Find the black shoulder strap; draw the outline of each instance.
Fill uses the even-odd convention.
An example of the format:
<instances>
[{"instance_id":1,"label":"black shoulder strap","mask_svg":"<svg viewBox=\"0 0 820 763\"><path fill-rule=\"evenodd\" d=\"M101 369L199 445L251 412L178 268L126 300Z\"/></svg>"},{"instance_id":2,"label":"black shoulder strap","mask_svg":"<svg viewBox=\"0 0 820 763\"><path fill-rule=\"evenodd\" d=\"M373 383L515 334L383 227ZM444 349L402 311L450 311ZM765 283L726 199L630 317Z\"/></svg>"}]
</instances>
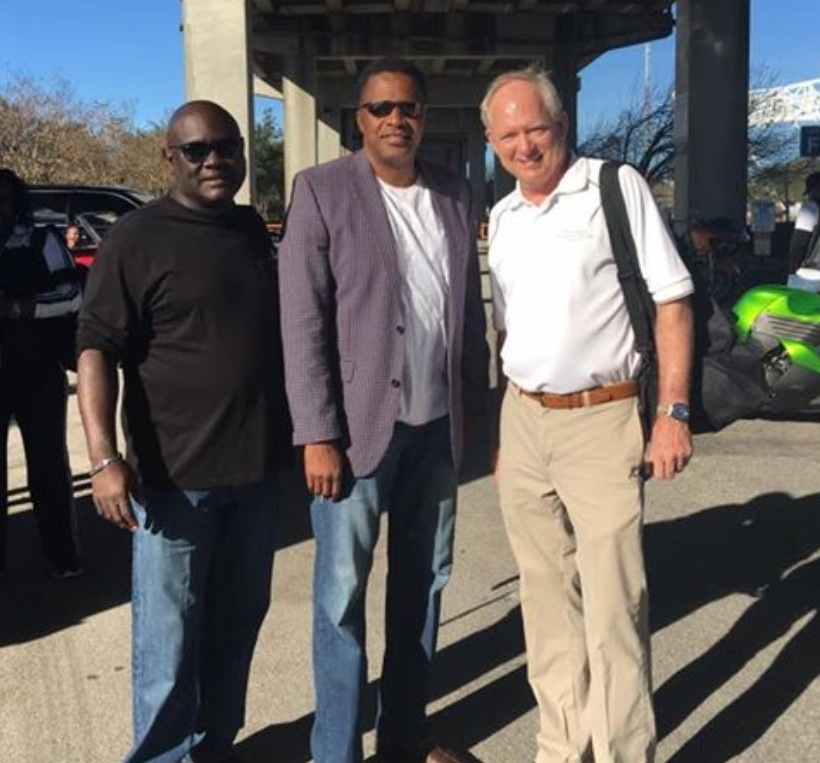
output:
<instances>
[{"instance_id":1,"label":"black shoulder strap","mask_svg":"<svg viewBox=\"0 0 820 763\"><path fill-rule=\"evenodd\" d=\"M655 306L639 266L634 239L632 235L625 203L618 176L619 164L612 162L605 162L601 168L600 179L600 190L603 210L613 253L618 269L618 275L636 340L636 348L643 357L654 357L654 328Z\"/></svg>"}]
</instances>

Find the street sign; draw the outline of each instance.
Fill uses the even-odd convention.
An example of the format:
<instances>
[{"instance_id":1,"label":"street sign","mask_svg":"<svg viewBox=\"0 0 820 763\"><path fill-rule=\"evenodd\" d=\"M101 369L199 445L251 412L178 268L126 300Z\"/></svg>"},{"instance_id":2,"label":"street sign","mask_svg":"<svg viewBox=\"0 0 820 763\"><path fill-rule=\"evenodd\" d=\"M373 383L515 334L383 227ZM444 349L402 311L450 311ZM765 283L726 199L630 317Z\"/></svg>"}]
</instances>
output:
<instances>
[{"instance_id":1,"label":"street sign","mask_svg":"<svg viewBox=\"0 0 820 763\"><path fill-rule=\"evenodd\" d=\"M800 157L809 157L820 156L820 124L800 127Z\"/></svg>"}]
</instances>

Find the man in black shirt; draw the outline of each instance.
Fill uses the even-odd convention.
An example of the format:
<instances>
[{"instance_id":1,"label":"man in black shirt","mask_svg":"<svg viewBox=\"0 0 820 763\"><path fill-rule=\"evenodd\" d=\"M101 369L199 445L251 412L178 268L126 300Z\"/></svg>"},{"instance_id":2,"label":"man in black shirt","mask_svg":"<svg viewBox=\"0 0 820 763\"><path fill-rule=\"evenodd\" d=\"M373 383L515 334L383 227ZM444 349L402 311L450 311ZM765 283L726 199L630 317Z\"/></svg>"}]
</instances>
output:
<instances>
[{"instance_id":1,"label":"man in black shirt","mask_svg":"<svg viewBox=\"0 0 820 763\"><path fill-rule=\"evenodd\" d=\"M78 335L78 398L89 451L94 502L101 517L133 533L133 688L135 739L127 763L226 760L244 719L244 705L251 655L268 605L274 546L275 472L289 456L289 423L283 390L276 277L265 226L255 212L232 201L245 176L242 139L234 119L217 104L196 100L181 107L169 122L165 155L173 175L172 191L165 197L124 217L109 233L90 272ZM125 458L118 453L114 420L118 389L117 363L121 365L124 383L123 422L127 446Z\"/></svg>"}]
</instances>

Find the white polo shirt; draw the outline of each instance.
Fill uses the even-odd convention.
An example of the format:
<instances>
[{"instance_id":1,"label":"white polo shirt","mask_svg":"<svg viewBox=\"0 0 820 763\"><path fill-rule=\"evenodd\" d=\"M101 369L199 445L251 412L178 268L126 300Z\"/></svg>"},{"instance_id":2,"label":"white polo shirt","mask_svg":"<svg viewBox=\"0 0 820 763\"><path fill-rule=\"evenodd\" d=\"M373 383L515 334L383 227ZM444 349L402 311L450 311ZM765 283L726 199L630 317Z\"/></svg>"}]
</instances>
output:
<instances>
[{"instance_id":1,"label":"white polo shirt","mask_svg":"<svg viewBox=\"0 0 820 763\"><path fill-rule=\"evenodd\" d=\"M415 184L405 188L393 186L378 180L393 234L401 277L405 351L401 401L398 420L411 425L421 425L447 414L449 410L447 374L447 334L446 303L449 286L447 243L443 225L435 209L430 190L419 177Z\"/></svg>"},{"instance_id":2,"label":"white polo shirt","mask_svg":"<svg viewBox=\"0 0 820 763\"><path fill-rule=\"evenodd\" d=\"M640 361L611 249L601 204L598 179L602 160L575 158L553 193L537 206L526 200L518 188L494 206L489 221L489 255L495 328L507 332L502 357L504 374L524 390L568 393L636 378ZM641 268L654 301L658 304L682 298L693 291L692 281L643 178L631 167L623 166L619 175Z\"/></svg>"}]
</instances>

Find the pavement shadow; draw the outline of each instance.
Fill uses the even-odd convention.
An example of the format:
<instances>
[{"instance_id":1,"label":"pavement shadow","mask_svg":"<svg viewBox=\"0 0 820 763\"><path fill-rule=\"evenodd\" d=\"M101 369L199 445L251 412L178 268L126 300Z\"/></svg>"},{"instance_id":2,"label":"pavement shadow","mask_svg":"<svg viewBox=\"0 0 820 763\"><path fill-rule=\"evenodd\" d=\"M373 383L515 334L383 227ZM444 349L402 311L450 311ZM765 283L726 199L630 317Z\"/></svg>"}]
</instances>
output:
<instances>
[{"instance_id":1,"label":"pavement shadow","mask_svg":"<svg viewBox=\"0 0 820 763\"><path fill-rule=\"evenodd\" d=\"M651 591L653 631L660 629L713 600L732 593L746 593L751 603L725 636L658 688L655 695L659 737L668 736L697 708L760 653L809 615L809 619L785 644L761 676L693 736L670 759L670 763L720 763L734 758L757 741L820 673L820 620L818 616L820 581L820 559L812 558L820 547L820 495L794 499L784 493L768 493L742 505L721 506L679 519L649 525L646 530L647 560Z\"/></svg>"},{"instance_id":2,"label":"pavement shadow","mask_svg":"<svg viewBox=\"0 0 820 763\"><path fill-rule=\"evenodd\" d=\"M29 510L10 515L8 533L9 539L7 571L0 585L0 647L34 640L79 623L94 614L117 606L130 599L130 539L128 534L99 519L96 514L89 495L76 498L78 524L85 556L83 577L63 581L54 579L40 551L33 511Z\"/></svg>"},{"instance_id":3,"label":"pavement shadow","mask_svg":"<svg viewBox=\"0 0 820 763\"><path fill-rule=\"evenodd\" d=\"M783 493L768 493L745 504L714 507L680 519L653 523L646 527L646 552L652 599L652 630L657 631L706 604L731 593L748 593L751 604L727 634L715 646L669 679L655 694L660 736L665 736L757 654L809 613L813 617L791 638L757 682L708 723L670 759L676 763L723 763L753 744L820 673L818 598L820 587L820 560L807 561L820 547L820 495L794 499ZM433 735L455 749L468 750L528 713L535 706L523 665L508 671L431 715ZM520 609L514 608L496 622L437 653L432 699L458 690L524 653ZM238 746L242 762L255 763L275 758L292 763L309 762L309 735L314 715L308 714L291 722L269 725ZM374 718L376 683L368 687L366 718Z\"/></svg>"},{"instance_id":4,"label":"pavement shadow","mask_svg":"<svg viewBox=\"0 0 820 763\"><path fill-rule=\"evenodd\" d=\"M34 640L79 623L92 615L126 603L130 600L131 547L129 534L100 519L96 514L89 493L87 475L79 474L74 479L78 524L84 559L84 574L79 578L62 581L53 578L39 550L36 525L27 490L21 487L11 492L9 504L25 508L9 516L7 569L0 583L0 647ZM282 473L282 502L279 512L279 535L277 547L281 549L301 542L311 537L307 495L300 472L294 469Z\"/></svg>"},{"instance_id":5,"label":"pavement shadow","mask_svg":"<svg viewBox=\"0 0 820 763\"><path fill-rule=\"evenodd\" d=\"M818 494L796 499L783 492L760 494L745 504L733 504L711 508L676 519L648 524L645 530L645 549L650 591L650 614L652 630L656 632L709 602L731 593L745 593L755 597L765 594L768 588L779 581L785 572L820 549L820 498Z\"/></svg>"},{"instance_id":6,"label":"pavement shadow","mask_svg":"<svg viewBox=\"0 0 820 763\"><path fill-rule=\"evenodd\" d=\"M481 763L480 759L466 751L528 712L535 705L526 678L525 668L518 667L483 686L462 699L432 714L430 718L432 735L448 747L458 750L463 760L472 763ZM431 700L445 696L522 654L524 649L520 611L516 607L493 624L468 636L438 652ZM235 748L242 763L262 763L273 759L287 763L306 763L311 760L309 738L314 716L310 713L294 720L268 726L240 742ZM377 681L368 684L363 715L367 720L375 717L377 698Z\"/></svg>"}]
</instances>

